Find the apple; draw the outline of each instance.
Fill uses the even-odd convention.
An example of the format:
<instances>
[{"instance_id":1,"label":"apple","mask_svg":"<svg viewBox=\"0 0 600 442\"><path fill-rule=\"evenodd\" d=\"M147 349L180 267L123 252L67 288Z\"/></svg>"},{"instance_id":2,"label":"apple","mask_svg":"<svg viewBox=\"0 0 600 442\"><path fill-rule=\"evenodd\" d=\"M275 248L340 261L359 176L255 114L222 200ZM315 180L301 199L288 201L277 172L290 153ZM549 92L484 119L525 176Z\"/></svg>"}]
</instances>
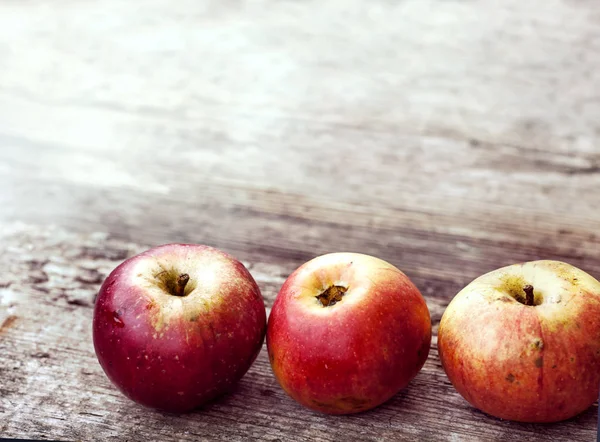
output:
<instances>
[{"instance_id":1,"label":"apple","mask_svg":"<svg viewBox=\"0 0 600 442\"><path fill-rule=\"evenodd\" d=\"M286 393L301 404L311 409L330 414L345 414L361 412L382 404L407 385L417 374L427 359L431 340L431 324L428 308L420 292L405 274L392 265L378 258L356 253L332 253L315 258L300 267L287 279L277 295L269 319L267 331L267 346L271 365L276 378Z\"/></svg>"},{"instance_id":2,"label":"apple","mask_svg":"<svg viewBox=\"0 0 600 442\"><path fill-rule=\"evenodd\" d=\"M496 270L477 278L456 295L443 315L438 334L438 350L443 367L456 390L472 405L490 415L504 419L525 422L554 422L570 418L587 409L598 399L600 384L600 283L582 270L562 262L543 260L513 265Z\"/></svg>"},{"instance_id":3,"label":"apple","mask_svg":"<svg viewBox=\"0 0 600 442\"><path fill-rule=\"evenodd\" d=\"M108 378L128 397L143 405L172 412L183 412L196 408L226 392L246 373L261 349L266 329L266 313L259 288L246 268L236 259L217 249L202 245L168 244L151 249L123 262L106 278L100 290L95 304L93 324L93 341L97 357Z\"/></svg>"}]
</instances>

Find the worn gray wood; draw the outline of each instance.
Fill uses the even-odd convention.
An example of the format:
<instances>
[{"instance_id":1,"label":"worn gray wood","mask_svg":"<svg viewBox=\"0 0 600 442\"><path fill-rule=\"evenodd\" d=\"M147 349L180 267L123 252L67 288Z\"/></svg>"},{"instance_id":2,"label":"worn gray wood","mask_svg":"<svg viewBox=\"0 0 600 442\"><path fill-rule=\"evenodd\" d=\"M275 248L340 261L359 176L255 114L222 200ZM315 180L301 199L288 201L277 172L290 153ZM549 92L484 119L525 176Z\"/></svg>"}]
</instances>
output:
<instances>
[{"instance_id":1,"label":"worn gray wood","mask_svg":"<svg viewBox=\"0 0 600 442\"><path fill-rule=\"evenodd\" d=\"M41 229L36 226L15 224L3 227L0 233L6 252L0 255L0 266L6 270L1 283L1 301L6 311L0 319L0 351L3 356L0 368L2 382L2 434L54 437L71 439L190 440L201 438L230 440L265 439L293 439L330 440L350 439L438 440L446 437L463 440L536 440L543 436L545 440L587 440L594 431L595 408L574 419L561 424L537 426L505 422L488 417L469 406L453 389L443 372L433 343L432 353L424 368L410 386L384 405L372 411L353 416L339 417L326 416L303 409L284 394L273 376L264 350L235 392L196 412L179 416L163 414L140 407L126 399L110 384L96 360L91 343L91 318L94 295L103 276L125 257L142 250L141 246L112 239L104 234L75 235L58 228ZM265 255L264 261L245 262L262 289L266 302L270 306L292 262ZM445 304L434 296L428 296L428 303L434 320L438 322Z\"/></svg>"},{"instance_id":2,"label":"worn gray wood","mask_svg":"<svg viewBox=\"0 0 600 442\"><path fill-rule=\"evenodd\" d=\"M264 351L235 392L200 411L184 416L165 415L133 405L112 387L95 360L90 333L92 299L104 276L121 260L152 245L176 241L206 243L229 251L249 265L270 308L280 284L301 263L321 253L346 250L378 255L404 270L425 295L436 330L445 306L459 289L481 273L515 262L540 258L563 259L600 278L600 16L595 0L508 1L422 1L194 2L86 0L0 2L0 288L0 436L69 439L154 439L383 440L594 440L597 405L572 421L553 425L525 425L499 421L474 410L452 389L440 366L434 342L429 362L410 386L381 408L354 417L326 417L302 409L284 395L272 376Z\"/></svg>"}]
</instances>

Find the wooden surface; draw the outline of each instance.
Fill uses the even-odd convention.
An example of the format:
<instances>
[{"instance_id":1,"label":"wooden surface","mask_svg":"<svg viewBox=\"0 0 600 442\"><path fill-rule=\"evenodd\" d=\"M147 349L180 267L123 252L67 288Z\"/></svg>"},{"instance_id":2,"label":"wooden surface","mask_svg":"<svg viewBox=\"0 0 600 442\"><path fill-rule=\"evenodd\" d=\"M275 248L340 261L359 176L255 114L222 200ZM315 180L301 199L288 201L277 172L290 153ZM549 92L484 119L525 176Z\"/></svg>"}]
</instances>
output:
<instances>
[{"instance_id":1,"label":"wooden surface","mask_svg":"<svg viewBox=\"0 0 600 442\"><path fill-rule=\"evenodd\" d=\"M123 259L155 244L178 241L204 243L222 248L244 261L258 282L269 309L283 280L303 261L330 251L357 251L384 258L405 271L427 298L435 329L449 300L474 277L505 264L541 258L562 259L600 278L600 16L596 0L478 1L407 0L400 2L346 0L314 1L153 1L90 0L81 2L28 0L0 2L0 436L85 440L410 440L591 441L596 435L598 406L560 425L532 425L503 422L473 409L453 390L440 365L434 336L429 360L417 378L393 399L375 410L354 416L330 417L304 410L283 393L271 373L265 350L233 393L196 412L175 417L136 406L113 388L97 363L90 338L93 298L106 274Z\"/></svg>"}]
</instances>

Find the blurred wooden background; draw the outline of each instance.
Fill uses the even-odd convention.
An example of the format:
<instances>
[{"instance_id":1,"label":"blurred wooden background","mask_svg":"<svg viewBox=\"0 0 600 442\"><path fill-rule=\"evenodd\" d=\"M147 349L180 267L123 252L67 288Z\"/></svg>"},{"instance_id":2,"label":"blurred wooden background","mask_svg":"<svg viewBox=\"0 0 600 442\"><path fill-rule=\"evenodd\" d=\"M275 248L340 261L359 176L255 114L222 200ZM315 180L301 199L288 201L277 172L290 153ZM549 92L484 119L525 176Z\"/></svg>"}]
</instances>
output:
<instances>
[{"instance_id":1,"label":"blurred wooden background","mask_svg":"<svg viewBox=\"0 0 600 442\"><path fill-rule=\"evenodd\" d=\"M244 261L258 281L269 309L281 284L298 265L317 255L334 251L357 251L382 257L405 271L425 295L436 329L445 307L462 286L484 272L515 262L542 258L561 259L600 277L600 11L596 0L485 1L481 0L212 1L8 0L0 5L0 436L77 440L423 440L594 440L597 405L571 421L552 425L528 425L499 421L472 408L456 393L441 370L434 338L428 363L410 386L380 408L356 416L330 417L304 410L284 394L273 377L264 351L234 393L197 412L176 417L144 409L122 397L108 382L95 358L91 340L92 299L105 275L123 259L152 245L175 241L204 243L222 248Z\"/></svg>"}]
</instances>

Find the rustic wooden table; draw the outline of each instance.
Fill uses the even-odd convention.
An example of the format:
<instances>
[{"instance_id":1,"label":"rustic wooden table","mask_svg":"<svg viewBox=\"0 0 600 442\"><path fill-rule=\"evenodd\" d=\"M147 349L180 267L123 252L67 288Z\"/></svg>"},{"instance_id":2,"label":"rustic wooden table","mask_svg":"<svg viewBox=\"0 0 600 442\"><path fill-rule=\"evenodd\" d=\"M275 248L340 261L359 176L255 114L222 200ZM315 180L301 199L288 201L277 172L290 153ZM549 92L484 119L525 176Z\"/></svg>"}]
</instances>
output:
<instances>
[{"instance_id":1,"label":"rustic wooden table","mask_svg":"<svg viewBox=\"0 0 600 442\"><path fill-rule=\"evenodd\" d=\"M224 249L244 261L260 285L268 310L282 282L297 266L320 253L355 250L383 258L404 270L426 296L436 332L444 308L461 287L482 273L515 262L544 258L565 260L600 278L600 15L596 0L474 1L408 0L401 2L346 0L318 1L199 1L34 0L0 2L0 436L79 440L440 440L591 441L596 437L597 405L570 421L551 425L518 424L491 418L469 406L451 386L440 365L434 337L428 363L412 383L389 402L372 411L353 416L331 417L304 410L281 391L270 370L265 350L233 393L192 414L170 415L138 407L115 390L98 365L90 339L93 299L105 275L123 259L152 245L169 242L203 242Z\"/></svg>"}]
</instances>

